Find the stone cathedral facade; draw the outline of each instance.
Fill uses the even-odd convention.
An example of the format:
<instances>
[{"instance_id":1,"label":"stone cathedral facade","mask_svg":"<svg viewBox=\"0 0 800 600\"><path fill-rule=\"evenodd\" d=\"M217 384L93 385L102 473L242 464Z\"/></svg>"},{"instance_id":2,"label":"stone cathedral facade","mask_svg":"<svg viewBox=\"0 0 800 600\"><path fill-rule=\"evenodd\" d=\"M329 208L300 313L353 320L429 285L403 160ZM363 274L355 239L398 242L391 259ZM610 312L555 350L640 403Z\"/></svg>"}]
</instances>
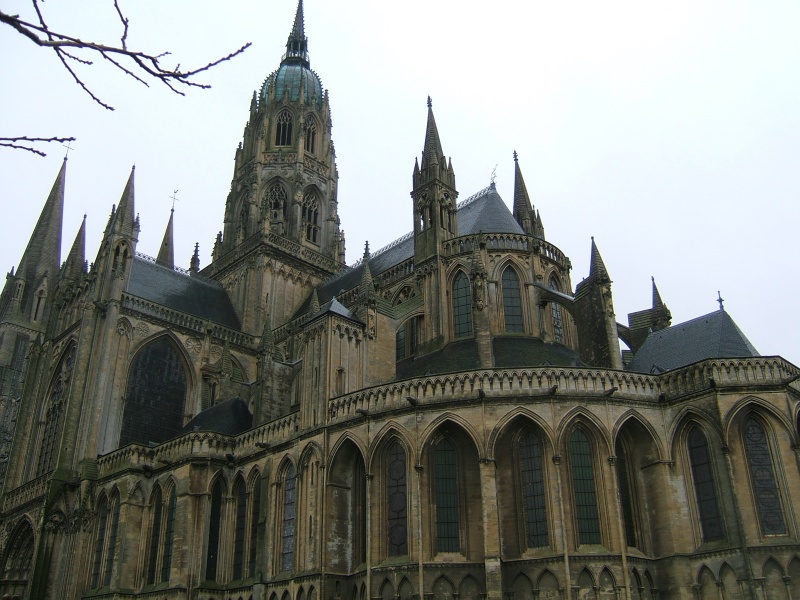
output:
<instances>
[{"instance_id":1,"label":"stone cathedral facade","mask_svg":"<svg viewBox=\"0 0 800 600\"><path fill-rule=\"evenodd\" d=\"M309 62L301 0L282 61L253 97L211 263L202 269L196 248L187 271L175 266L171 216L155 259L140 253L133 170L111 215L93 263L86 263L84 221L65 260L60 256L63 204L69 198L65 160L19 264L8 273L0 304L0 598L197 600L800 600L800 369L779 357L761 357L721 306L720 310L676 326L653 282L653 305L616 322L609 273L592 239L590 272L573 286L570 259L546 237L542 217L532 206L516 155L513 206L510 210L493 185L461 200L453 164L445 153L429 99L422 154L410 170L409 234L347 267L338 211L337 176L328 94Z\"/></svg>"}]
</instances>

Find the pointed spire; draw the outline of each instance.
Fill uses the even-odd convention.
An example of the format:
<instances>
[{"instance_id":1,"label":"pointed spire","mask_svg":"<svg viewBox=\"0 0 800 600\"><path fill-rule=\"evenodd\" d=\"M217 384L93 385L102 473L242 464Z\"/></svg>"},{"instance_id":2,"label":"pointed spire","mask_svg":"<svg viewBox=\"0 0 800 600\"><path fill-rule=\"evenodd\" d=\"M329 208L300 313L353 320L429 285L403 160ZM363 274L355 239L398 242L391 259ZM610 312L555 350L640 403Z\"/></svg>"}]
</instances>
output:
<instances>
[{"instance_id":1,"label":"pointed spire","mask_svg":"<svg viewBox=\"0 0 800 600\"><path fill-rule=\"evenodd\" d=\"M198 273L200 269L199 248L199 243L196 243L195 246L194 253L190 261L190 269L189 269L191 273Z\"/></svg>"},{"instance_id":2,"label":"pointed spire","mask_svg":"<svg viewBox=\"0 0 800 600\"><path fill-rule=\"evenodd\" d=\"M655 282L654 277L651 276L652 286L652 309L659 309L664 308L664 304L661 297Z\"/></svg>"},{"instance_id":3,"label":"pointed spire","mask_svg":"<svg viewBox=\"0 0 800 600\"><path fill-rule=\"evenodd\" d=\"M259 347L262 355L272 356L274 352L274 338L271 323L271 317L269 313L266 316L262 332L261 341Z\"/></svg>"},{"instance_id":4,"label":"pointed spire","mask_svg":"<svg viewBox=\"0 0 800 600\"><path fill-rule=\"evenodd\" d=\"M16 271L16 277L28 280L28 285L35 285L33 279L47 271L53 274L57 272L61 264L60 256L65 185L65 178L67 159L65 158L40 215L25 251Z\"/></svg>"},{"instance_id":5,"label":"pointed spire","mask_svg":"<svg viewBox=\"0 0 800 600\"><path fill-rule=\"evenodd\" d=\"M534 216L533 210L523 177L519 165L517 152L513 151L513 156L515 167L514 194L513 215L522 228L529 234L533 233L532 223Z\"/></svg>"},{"instance_id":6,"label":"pointed spire","mask_svg":"<svg viewBox=\"0 0 800 600\"><path fill-rule=\"evenodd\" d=\"M432 108L432 102L429 95L427 101L428 111L428 115L421 169L424 171L434 164L439 164L441 160L444 163L444 156Z\"/></svg>"},{"instance_id":7,"label":"pointed spire","mask_svg":"<svg viewBox=\"0 0 800 600\"><path fill-rule=\"evenodd\" d=\"M124 235L133 236L138 232L134 201L134 186L135 164L131 170L130 174L115 212L112 208L112 214L109 225L111 231Z\"/></svg>"},{"instance_id":8,"label":"pointed spire","mask_svg":"<svg viewBox=\"0 0 800 600\"><path fill-rule=\"evenodd\" d=\"M86 215L84 215L83 220L62 270L63 276L69 278L77 278L86 273L85 247L86 231Z\"/></svg>"},{"instance_id":9,"label":"pointed spire","mask_svg":"<svg viewBox=\"0 0 800 600\"><path fill-rule=\"evenodd\" d=\"M303 0L299 0L293 26L286 44L286 51L282 63L299 61L307 67L309 66L308 51L308 42L304 30Z\"/></svg>"},{"instance_id":10,"label":"pointed spire","mask_svg":"<svg viewBox=\"0 0 800 600\"><path fill-rule=\"evenodd\" d=\"M610 279L609 275L598 249L593 236L592 235L591 253L591 257L589 277L597 277L606 279Z\"/></svg>"},{"instance_id":11,"label":"pointed spire","mask_svg":"<svg viewBox=\"0 0 800 600\"><path fill-rule=\"evenodd\" d=\"M318 313L320 309L320 305L316 287L312 292L311 305L310 303L309 314L310 318Z\"/></svg>"},{"instance_id":12,"label":"pointed spire","mask_svg":"<svg viewBox=\"0 0 800 600\"><path fill-rule=\"evenodd\" d=\"M173 269L174 267L174 254L173 231L174 209L172 209L170 215L158 255L156 260L157 264Z\"/></svg>"}]
</instances>

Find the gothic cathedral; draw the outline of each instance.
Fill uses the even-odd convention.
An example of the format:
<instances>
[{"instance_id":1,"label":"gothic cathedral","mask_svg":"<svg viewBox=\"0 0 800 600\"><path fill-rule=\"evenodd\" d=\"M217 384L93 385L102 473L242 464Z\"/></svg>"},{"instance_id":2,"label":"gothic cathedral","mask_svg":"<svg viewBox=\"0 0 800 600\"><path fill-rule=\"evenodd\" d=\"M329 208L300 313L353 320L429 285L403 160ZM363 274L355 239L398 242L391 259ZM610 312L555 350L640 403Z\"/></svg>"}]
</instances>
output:
<instances>
[{"instance_id":1,"label":"gothic cathedral","mask_svg":"<svg viewBox=\"0 0 800 600\"><path fill-rule=\"evenodd\" d=\"M779 357L761 357L724 308L676 326L653 281L653 305L616 322L610 274L593 239L589 274L573 287L570 258L546 237L542 218L529 199L517 155L511 209L491 185L461 200L453 164L445 153L429 99L422 154L411 171L408 234L348 267L338 211L338 178L328 93L310 66L301 0L282 61L253 96L212 261L202 269L197 249L187 270L175 265L171 216L156 258L139 253L134 171L112 211L94 261L87 265L83 222L65 261L60 256L67 164L65 159L20 262L7 275L0 306L0 599L319 600L800 600L800 369Z\"/></svg>"}]
</instances>

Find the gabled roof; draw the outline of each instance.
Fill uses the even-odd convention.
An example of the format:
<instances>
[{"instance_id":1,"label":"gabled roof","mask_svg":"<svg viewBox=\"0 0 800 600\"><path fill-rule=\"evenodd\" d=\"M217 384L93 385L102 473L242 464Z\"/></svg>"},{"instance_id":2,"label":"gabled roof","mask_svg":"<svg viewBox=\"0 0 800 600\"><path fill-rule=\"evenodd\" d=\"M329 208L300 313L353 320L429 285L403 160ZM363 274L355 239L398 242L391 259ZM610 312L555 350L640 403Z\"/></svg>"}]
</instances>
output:
<instances>
[{"instance_id":1,"label":"gabled roof","mask_svg":"<svg viewBox=\"0 0 800 600\"><path fill-rule=\"evenodd\" d=\"M759 357L758 352L726 311L719 310L714 312L662 330L650 333L627 367L628 370L647 373L660 373L710 358Z\"/></svg>"},{"instance_id":2,"label":"gabled roof","mask_svg":"<svg viewBox=\"0 0 800 600\"><path fill-rule=\"evenodd\" d=\"M219 283L197 275L189 276L166 267L136 256L132 262L131 274L126 292L137 297L234 329L240 330L240 322L227 293Z\"/></svg>"}]
</instances>

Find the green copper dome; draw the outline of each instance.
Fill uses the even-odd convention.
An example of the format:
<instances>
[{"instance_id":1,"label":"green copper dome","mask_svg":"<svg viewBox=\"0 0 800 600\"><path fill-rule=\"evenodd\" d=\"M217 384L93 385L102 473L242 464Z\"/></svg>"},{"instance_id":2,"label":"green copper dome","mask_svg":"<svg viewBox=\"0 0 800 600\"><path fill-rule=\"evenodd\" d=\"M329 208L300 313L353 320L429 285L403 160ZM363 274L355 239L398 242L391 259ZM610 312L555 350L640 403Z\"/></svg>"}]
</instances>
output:
<instances>
[{"instance_id":1,"label":"green copper dome","mask_svg":"<svg viewBox=\"0 0 800 600\"><path fill-rule=\"evenodd\" d=\"M274 87L276 101L281 101L286 94L291 102L295 102L300 99L301 89L304 88L303 102L309 106L313 104L316 108L320 108L322 104L322 86L319 76L307 66L300 61L284 60L278 70L269 75L262 86L260 95L262 103L267 101Z\"/></svg>"}]
</instances>

